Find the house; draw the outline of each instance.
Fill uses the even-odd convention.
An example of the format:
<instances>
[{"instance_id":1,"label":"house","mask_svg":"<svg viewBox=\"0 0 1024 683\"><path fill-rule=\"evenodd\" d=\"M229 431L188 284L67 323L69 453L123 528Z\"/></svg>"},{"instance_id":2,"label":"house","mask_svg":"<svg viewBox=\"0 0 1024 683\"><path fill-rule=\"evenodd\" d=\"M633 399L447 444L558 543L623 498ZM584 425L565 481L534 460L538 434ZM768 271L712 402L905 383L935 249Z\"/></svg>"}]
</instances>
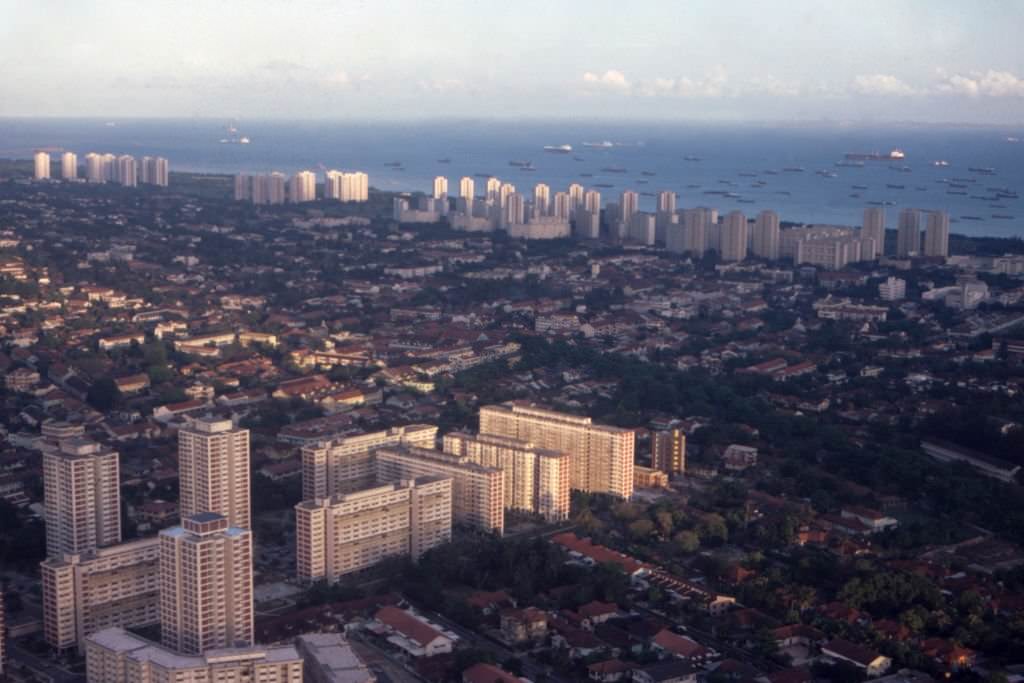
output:
<instances>
[{"instance_id":1,"label":"house","mask_svg":"<svg viewBox=\"0 0 1024 683\"><path fill-rule=\"evenodd\" d=\"M462 683L522 683L521 679L510 673L496 666L485 663L477 663L464 671L462 675Z\"/></svg>"},{"instance_id":2,"label":"house","mask_svg":"<svg viewBox=\"0 0 1024 683\"><path fill-rule=\"evenodd\" d=\"M503 638L506 642L515 644L542 639L546 636L548 628L548 619L546 614L541 610L531 607L521 609L508 609L501 612L500 619L500 628Z\"/></svg>"},{"instance_id":3,"label":"house","mask_svg":"<svg viewBox=\"0 0 1024 683\"><path fill-rule=\"evenodd\" d=\"M374 618L381 626L383 631L390 634L387 640L414 657L430 657L440 654L452 653L454 640L425 621L409 612L393 606L385 606L377 611Z\"/></svg>"},{"instance_id":4,"label":"house","mask_svg":"<svg viewBox=\"0 0 1024 683\"><path fill-rule=\"evenodd\" d=\"M772 638L778 648L782 649L793 646L801 646L809 648L815 646L824 640L824 634L816 628L802 624L791 624L776 628L771 631Z\"/></svg>"},{"instance_id":5,"label":"house","mask_svg":"<svg viewBox=\"0 0 1024 683\"><path fill-rule=\"evenodd\" d=\"M115 379L114 381L120 393L125 394L133 394L147 389L150 385L150 381L148 375L141 373Z\"/></svg>"},{"instance_id":6,"label":"house","mask_svg":"<svg viewBox=\"0 0 1024 683\"><path fill-rule=\"evenodd\" d=\"M618 604L600 602L596 600L581 606L577 609L577 613L586 620L583 627L592 630L595 625L602 623L611 619L618 615L619 611Z\"/></svg>"},{"instance_id":7,"label":"house","mask_svg":"<svg viewBox=\"0 0 1024 683\"><path fill-rule=\"evenodd\" d=\"M479 611L486 616L502 609L510 607L514 608L516 604L515 600L508 595L505 591L479 591L469 596L466 601L469 606Z\"/></svg>"},{"instance_id":8,"label":"house","mask_svg":"<svg viewBox=\"0 0 1024 683\"><path fill-rule=\"evenodd\" d=\"M892 663L890 658L884 656L868 648L837 638L822 645L821 650L822 656L833 661L845 661L864 671L868 677L876 677L885 673L890 667Z\"/></svg>"},{"instance_id":9,"label":"house","mask_svg":"<svg viewBox=\"0 0 1024 683\"><path fill-rule=\"evenodd\" d=\"M920 646L922 654L926 655L947 669L952 671L972 668L976 661L976 655L974 651L968 648L959 646L948 640L941 638L930 638L922 642Z\"/></svg>"},{"instance_id":10,"label":"house","mask_svg":"<svg viewBox=\"0 0 1024 683\"><path fill-rule=\"evenodd\" d=\"M663 629L652 639L652 645L668 654L693 663L699 663L704 661L712 655L711 651L687 636L677 634L668 629Z\"/></svg>"},{"instance_id":11,"label":"house","mask_svg":"<svg viewBox=\"0 0 1024 683\"><path fill-rule=\"evenodd\" d=\"M722 458L725 469L732 471L742 471L757 464L758 452L757 448L736 444L732 444L727 447L722 456Z\"/></svg>"},{"instance_id":12,"label":"house","mask_svg":"<svg viewBox=\"0 0 1024 683\"><path fill-rule=\"evenodd\" d=\"M588 678L593 681L597 681L601 683L612 683L626 679L629 673L632 669L632 666L618 659L609 659L588 665Z\"/></svg>"},{"instance_id":13,"label":"house","mask_svg":"<svg viewBox=\"0 0 1024 683\"><path fill-rule=\"evenodd\" d=\"M634 670L632 680L636 683L695 683L697 679L696 670L687 662L676 660L668 660Z\"/></svg>"},{"instance_id":14,"label":"house","mask_svg":"<svg viewBox=\"0 0 1024 683\"><path fill-rule=\"evenodd\" d=\"M879 533L887 530L896 528L899 522L894 518L887 516L880 512L869 508L858 506L846 506L841 511L841 516L845 519L855 519L867 527L870 533Z\"/></svg>"}]
</instances>

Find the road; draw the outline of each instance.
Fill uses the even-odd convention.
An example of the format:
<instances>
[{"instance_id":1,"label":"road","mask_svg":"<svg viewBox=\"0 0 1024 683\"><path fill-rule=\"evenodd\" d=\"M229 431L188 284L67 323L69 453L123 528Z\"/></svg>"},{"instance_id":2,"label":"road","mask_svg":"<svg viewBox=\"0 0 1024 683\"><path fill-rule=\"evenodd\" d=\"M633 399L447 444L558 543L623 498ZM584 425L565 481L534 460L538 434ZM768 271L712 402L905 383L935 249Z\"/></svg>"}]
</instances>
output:
<instances>
[{"instance_id":1,"label":"road","mask_svg":"<svg viewBox=\"0 0 1024 683\"><path fill-rule=\"evenodd\" d=\"M423 683L424 679L413 672L406 669L399 663L392 659L390 654L369 641L357 636L349 636L349 643L360 658L375 675L380 683Z\"/></svg>"},{"instance_id":2,"label":"road","mask_svg":"<svg viewBox=\"0 0 1024 683\"><path fill-rule=\"evenodd\" d=\"M32 670L38 674L46 677L53 683L85 683L85 677L61 668L54 662L46 658L40 657L30 652L23 647L14 642L8 642L8 662L15 662Z\"/></svg>"}]
</instances>

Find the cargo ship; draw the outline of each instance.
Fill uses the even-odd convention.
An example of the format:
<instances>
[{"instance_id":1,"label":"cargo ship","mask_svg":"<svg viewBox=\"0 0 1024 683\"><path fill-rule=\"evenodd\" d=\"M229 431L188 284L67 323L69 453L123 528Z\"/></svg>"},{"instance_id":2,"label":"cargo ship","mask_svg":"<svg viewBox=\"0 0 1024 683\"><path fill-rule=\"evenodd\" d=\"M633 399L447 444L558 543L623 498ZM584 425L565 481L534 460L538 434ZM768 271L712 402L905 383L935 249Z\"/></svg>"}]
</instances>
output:
<instances>
[{"instance_id":1,"label":"cargo ship","mask_svg":"<svg viewBox=\"0 0 1024 683\"><path fill-rule=\"evenodd\" d=\"M904 151L898 148L894 148L886 154L876 152L870 153L847 153L844 158L849 161L878 161L901 160L907 156Z\"/></svg>"}]
</instances>

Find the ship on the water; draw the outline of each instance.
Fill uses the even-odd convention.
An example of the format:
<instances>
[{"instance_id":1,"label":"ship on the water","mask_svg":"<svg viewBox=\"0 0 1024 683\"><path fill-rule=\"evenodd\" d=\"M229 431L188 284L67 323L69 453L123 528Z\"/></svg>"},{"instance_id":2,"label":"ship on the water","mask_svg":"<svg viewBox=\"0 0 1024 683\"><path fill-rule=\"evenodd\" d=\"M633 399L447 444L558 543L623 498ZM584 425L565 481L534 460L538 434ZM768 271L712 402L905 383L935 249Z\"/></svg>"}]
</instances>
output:
<instances>
[{"instance_id":1,"label":"ship on the water","mask_svg":"<svg viewBox=\"0 0 1024 683\"><path fill-rule=\"evenodd\" d=\"M227 137L219 139L220 144L250 144L251 141L249 137L239 134L238 128L233 124L229 124L226 128Z\"/></svg>"},{"instance_id":2,"label":"ship on the water","mask_svg":"<svg viewBox=\"0 0 1024 683\"><path fill-rule=\"evenodd\" d=\"M606 140L598 142L582 142L583 147L596 148L611 148L615 146L613 142Z\"/></svg>"},{"instance_id":3,"label":"ship on the water","mask_svg":"<svg viewBox=\"0 0 1024 683\"><path fill-rule=\"evenodd\" d=\"M565 154L571 153L573 150L572 146L567 144L560 145L547 145L542 148L545 152Z\"/></svg>"},{"instance_id":4,"label":"ship on the water","mask_svg":"<svg viewBox=\"0 0 1024 683\"><path fill-rule=\"evenodd\" d=\"M845 154L845 159L851 161L878 161L901 160L905 158L907 154L901 149L895 148L884 154L876 152L868 153L849 153Z\"/></svg>"}]
</instances>

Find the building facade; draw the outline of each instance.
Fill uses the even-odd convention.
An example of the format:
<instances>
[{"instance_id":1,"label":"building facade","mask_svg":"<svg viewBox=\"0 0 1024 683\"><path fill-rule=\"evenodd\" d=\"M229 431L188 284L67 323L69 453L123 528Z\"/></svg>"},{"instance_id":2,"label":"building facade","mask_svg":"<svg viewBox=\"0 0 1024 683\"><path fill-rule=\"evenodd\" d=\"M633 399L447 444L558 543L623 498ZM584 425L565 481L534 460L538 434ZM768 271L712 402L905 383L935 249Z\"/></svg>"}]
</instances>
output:
<instances>
[{"instance_id":1,"label":"building facade","mask_svg":"<svg viewBox=\"0 0 1024 683\"><path fill-rule=\"evenodd\" d=\"M652 469L658 470L671 476L685 473L686 451L686 438L682 429L674 428L651 433L651 457Z\"/></svg>"},{"instance_id":2,"label":"building facade","mask_svg":"<svg viewBox=\"0 0 1024 683\"><path fill-rule=\"evenodd\" d=\"M217 648L251 646L253 637L252 535L250 531L230 526L226 516L204 511L184 518L181 526L163 530L159 533L160 551L160 618L162 642L165 646L182 653L199 654Z\"/></svg>"},{"instance_id":3,"label":"building facade","mask_svg":"<svg viewBox=\"0 0 1024 683\"><path fill-rule=\"evenodd\" d=\"M235 427L231 419L204 417L195 420L178 431L178 449L180 492L179 505L182 518L202 512L213 512L226 516L230 526L245 529L251 528L250 492L250 436L248 430Z\"/></svg>"},{"instance_id":4,"label":"building facade","mask_svg":"<svg viewBox=\"0 0 1024 683\"><path fill-rule=\"evenodd\" d=\"M297 575L300 580L334 582L343 576L369 568L389 557L408 556L416 559L429 549L448 542L451 537L452 507L452 482L450 478L433 476L393 483L322 499L304 501L295 506Z\"/></svg>"},{"instance_id":5,"label":"building facade","mask_svg":"<svg viewBox=\"0 0 1024 683\"><path fill-rule=\"evenodd\" d=\"M89 553L99 548L119 543L121 539L121 522L118 453L84 437L61 440L58 445L46 444L42 455L47 552L50 558Z\"/></svg>"},{"instance_id":6,"label":"building facade","mask_svg":"<svg viewBox=\"0 0 1024 683\"><path fill-rule=\"evenodd\" d=\"M632 495L635 440L634 431L607 426L593 424L591 419L558 412L525 402L511 402L503 404L482 407L480 413L480 434L502 436L526 441L546 450L568 453L570 458L571 487L582 491L611 494L627 499Z\"/></svg>"}]
</instances>

